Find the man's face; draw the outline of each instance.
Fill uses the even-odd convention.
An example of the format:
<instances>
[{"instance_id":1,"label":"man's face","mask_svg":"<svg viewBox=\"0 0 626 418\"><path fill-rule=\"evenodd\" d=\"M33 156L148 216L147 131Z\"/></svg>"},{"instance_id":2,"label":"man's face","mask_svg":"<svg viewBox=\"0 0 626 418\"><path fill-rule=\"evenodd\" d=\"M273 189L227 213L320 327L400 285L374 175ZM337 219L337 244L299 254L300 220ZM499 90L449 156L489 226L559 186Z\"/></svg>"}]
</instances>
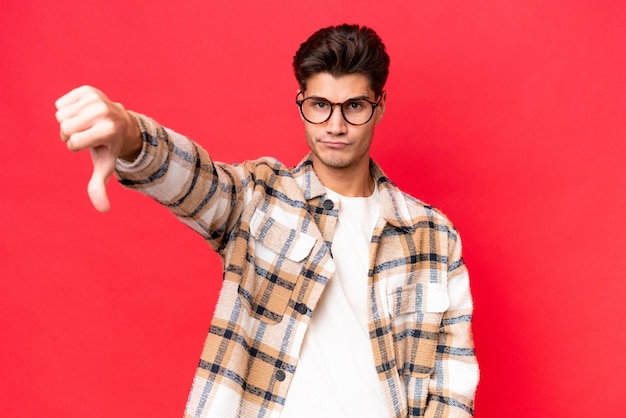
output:
<instances>
[{"instance_id":1,"label":"man's face","mask_svg":"<svg viewBox=\"0 0 626 418\"><path fill-rule=\"evenodd\" d=\"M343 118L340 106L334 106L330 119L320 124L313 124L304 120L305 133L308 144L312 152L314 167L318 170L323 170L330 172L337 170L342 171L361 168L369 172L370 147L373 136L375 126L382 118L385 106L385 93L378 99L370 86L368 78L361 74L352 74L341 76L336 78L328 73L319 73L307 79L307 86L302 98L312 97L323 98L332 103L342 103L349 99L364 98L372 102L379 101L372 117L366 124L358 126L351 125Z\"/></svg>"}]
</instances>

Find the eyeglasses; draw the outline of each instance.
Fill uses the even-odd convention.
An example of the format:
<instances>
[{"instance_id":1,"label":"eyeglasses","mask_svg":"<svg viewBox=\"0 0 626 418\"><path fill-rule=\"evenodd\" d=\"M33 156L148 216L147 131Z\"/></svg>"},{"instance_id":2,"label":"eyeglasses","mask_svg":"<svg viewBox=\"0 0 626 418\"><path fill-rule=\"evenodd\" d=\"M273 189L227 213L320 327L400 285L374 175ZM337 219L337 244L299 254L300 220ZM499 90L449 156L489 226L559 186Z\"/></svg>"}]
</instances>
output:
<instances>
[{"instance_id":1,"label":"eyeglasses","mask_svg":"<svg viewBox=\"0 0 626 418\"><path fill-rule=\"evenodd\" d=\"M296 100L296 104L299 106L301 114L306 121L313 124L321 124L329 120L332 115L335 106L340 106L342 115L345 121L352 125L357 126L367 124L371 119L375 110L379 103L373 102L363 98L356 98L347 100L342 103L333 103L324 98L316 97L312 96L301 100ZM303 93L299 92L296 97Z\"/></svg>"}]
</instances>

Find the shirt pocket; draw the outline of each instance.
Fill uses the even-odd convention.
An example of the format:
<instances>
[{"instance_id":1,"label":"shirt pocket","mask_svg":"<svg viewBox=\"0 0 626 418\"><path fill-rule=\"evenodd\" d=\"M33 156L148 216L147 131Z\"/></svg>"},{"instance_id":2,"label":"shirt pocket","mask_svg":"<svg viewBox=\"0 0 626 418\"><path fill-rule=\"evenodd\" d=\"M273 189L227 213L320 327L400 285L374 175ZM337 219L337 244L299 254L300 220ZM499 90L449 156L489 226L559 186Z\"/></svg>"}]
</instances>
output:
<instances>
[{"instance_id":1,"label":"shirt pocket","mask_svg":"<svg viewBox=\"0 0 626 418\"><path fill-rule=\"evenodd\" d=\"M254 317L270 323L277 323L281 321L305 263L316 242L315 238L296 229L284 224L267 214L257 209L250 222L250 236L247 259L247 269L240 287L239 291Z\"/></svg>"},{"instance_id":2,"label":"shirt pocket","mask_svg":"<svg viewBox=\"0 0 626 418\"><path fill-rule=\"evenodd\" d=\"M387 300L390 311L394 336L394 346L398 368L401 376L425 376L430 375L434 367L436 351L444 312L449 308L450 304L447 288L439 283L430 283L418 282L411 284L392 288L387 291Z\"/></svg>"}]
</instances>

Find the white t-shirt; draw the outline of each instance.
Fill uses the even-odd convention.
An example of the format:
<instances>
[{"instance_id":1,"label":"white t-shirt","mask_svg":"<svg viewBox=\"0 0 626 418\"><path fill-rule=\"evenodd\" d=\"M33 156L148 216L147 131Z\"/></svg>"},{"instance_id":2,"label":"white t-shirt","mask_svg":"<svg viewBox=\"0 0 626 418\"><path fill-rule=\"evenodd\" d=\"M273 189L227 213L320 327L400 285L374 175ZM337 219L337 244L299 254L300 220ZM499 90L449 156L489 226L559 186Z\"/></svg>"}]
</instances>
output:
<instances>
[{"instance_id":1,"label":"white t-shirt","mask_svg":"<svg viewBox=\"0 0 626 418\"><path fill-rule=\"evenodd\" d=\"M371 197L344 197L327 189L328 197L339 206L339 217L332 244L332 252L336 267L336 273L331 279L314 313L305 338L296 370L281 418L383 417L388 415L381 384L376 373L368 330L368 307L367 302L369 258L369 246L374 228L380 213L379 196L376 188Z\"/></svg>"}]
</instances>

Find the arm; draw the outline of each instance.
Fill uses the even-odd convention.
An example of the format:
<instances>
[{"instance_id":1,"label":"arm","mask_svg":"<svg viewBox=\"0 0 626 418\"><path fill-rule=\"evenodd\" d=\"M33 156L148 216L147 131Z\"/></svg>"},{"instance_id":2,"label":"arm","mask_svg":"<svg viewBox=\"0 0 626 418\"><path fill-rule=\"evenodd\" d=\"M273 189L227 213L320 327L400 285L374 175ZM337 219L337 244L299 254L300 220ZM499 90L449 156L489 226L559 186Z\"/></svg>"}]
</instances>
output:
<instances>
[{"instance_id":1,"label":"arm","mask_svg":"<svg viewBox=\"0 0 626 418\"><path fill-rule=\"evenodd\" d=\"M130 112L137 119L143 142L143 146L138 156L132 161L118 160L115 169L115 174L122 185L147 195L169 209L180 221L200 234L217 252L222 248L229 232L237 222L246 204L251 201L255 184L253 179L256 168L254 162L237 165L214 163L207 152L199 145L186 137L160 125L149 117Z\"/></svg>"},{"instance_id":2,"label":"arm","mask_svg":"<svg viewBox=\"0 0 626 418\"><path fill-rule=\"evenodd\" d=\"M429 387L429 399L425 417L474 417L474 398L479 376L479 371L475 355L471 326L473 304L470 289L469 276L461 255L461 243L457 234L455 239L451 239L449 251L448 290L450 305L443 317L437 349L435 368L431 376Z\"/></svg>"},{"instance_id":3,"label":"arm","mask_svg":"<svg viewBox=\"0 0 626 418\"><path fill-rule=\"evenodd\" d=\"M204 149L186 137L161 126L147 117L125 110L121 104L112 102L101 92L91 87L84 86L74 90L58 100L56 116L61 128L61 137L71 151L90 150L93 161L93 174L88 187L89 195L96 209L103 211L109 210L110 206L106 193L106 183L114 172L122 185L145 193L168 208L184 223L199 233L218 251L222 247L227 233L237 221L246 201L250 201L254 184L252 180L254 164L235 166L213 163Z\"/></svg>"}]
</instances>

